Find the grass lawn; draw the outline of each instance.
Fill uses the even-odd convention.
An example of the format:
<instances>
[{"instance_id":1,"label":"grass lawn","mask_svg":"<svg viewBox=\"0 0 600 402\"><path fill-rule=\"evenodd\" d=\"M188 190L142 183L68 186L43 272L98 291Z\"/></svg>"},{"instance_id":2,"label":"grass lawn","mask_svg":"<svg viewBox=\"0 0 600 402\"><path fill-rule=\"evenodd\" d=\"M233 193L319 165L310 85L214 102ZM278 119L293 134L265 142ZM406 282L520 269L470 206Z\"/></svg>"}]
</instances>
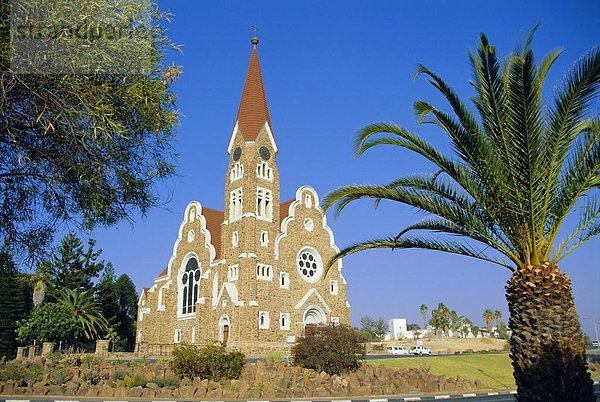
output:
<instances>
[{"instance_id":1,"label":"grass lawn","mask_svg":"<svg viewBox=\"0 0 600 402\"><path fill-rule=\"evenodd\" d=\"M511 362L508 354L476 354L472 355L442 356L440 357L430 356L423 356L411 358L385 359L373 361L369 361L370 364L382 364L387 367L408 368L430 368L431 373L439 375L445 375L449 377L454 377L458 376L472 380L479 379L492 389L515 388L514 378L513 380ZM600 372L594 370L591 377L596 380L600 379Z\"/></svg>"},{"instance_id":2,"label":"grass lawn","mask_svg":"<svg viewBox=\"0 0 600 402\"><path fill-rule=\"evenodd\" d=\"M477 378L493 389L514 388L515 384L512 374L512 367L508 354L484 354L476 355L439 356L422 356L411 358L385 359L368 362L374 364L382 364L388 367L407 368L430 368L431 373L439 375L445 375L449 377L454 377L458 376L473 380Z\"/></svg>"}]
</instances>

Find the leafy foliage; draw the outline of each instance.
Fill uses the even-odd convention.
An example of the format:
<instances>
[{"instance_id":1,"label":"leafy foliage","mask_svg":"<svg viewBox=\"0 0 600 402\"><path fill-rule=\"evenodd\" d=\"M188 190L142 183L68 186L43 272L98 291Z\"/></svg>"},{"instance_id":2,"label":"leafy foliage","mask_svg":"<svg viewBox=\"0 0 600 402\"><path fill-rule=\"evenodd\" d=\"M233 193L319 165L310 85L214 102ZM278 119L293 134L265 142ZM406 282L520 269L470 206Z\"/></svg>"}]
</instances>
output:
<instances>
[{"instance_id":1,"label":"leafy foliage","mask_svg":"<svg viewBox=\"0 0 600 402\"><path fill-rule=\"evenodd\" d=\"M359 323L360 325L359 329L364 333L369 335L369 341L381 340L385 334L389 331L388 323L382 318L375 320L369 316L365 316L361 318Z\"/></svg>"},{"instance_id":2,"label":"leafy foliage","mask_svg":"<svg viewBox=\"0 0 600 402\"><path fill-rule=\"evenodd\" d=\"M93 239L88 239L87 249L84 251L83 241L77 236L75 232L69 232L62 240L60 245L57 251L53 253L50 259L41 265L40 270L48 276L51 287L55 289L65 288L74 289L92 290L94 286L93 280L96 279L105 268L105 264L104 260L98 261L102 250L94 250L96 241Z\"/></svg>"},{"instance_id":3,"label":"leafy foliage","mask_svg":"<svg viewBox=\"0 0 600 402\"><path fill-rule=\"evenodd\" d=\"M13 260L13 256L6 247L0 248L0 356L4 356L11 358L15 356L16 346L16 337L17 321L23 319L26 315L26 305L24 295L24 285Z\"/></svg>"},{"instance_id":4,"label":"leafy foliage","mask_svg":"<svg viewBox=\"0 0 600 402\"><path fill-rule=\"evenodd\" d=\"M95 301L93 295L90 291L75 290L66 288L62 288L57 293L57 304L62 305L78 323L83 336L88 340L95 340L108 329L108 324L106 320L102 315L101 309Z\"/></svg>"},{"instance_id":5,"label":"leafy foliage","mask_svg":"<svg viewBox=\"0 0 600 402\"><path fill-rule=\"evenodd\" d=\"M406 204L426 213L424 220L408 226L394 236L360 242L341 251L329 264L349 254L373 248L419 248L463 255L503 266L514 273L506 289L512 333L511 348L519 400L559 400L564 395L576 393L578 400L594 400L592 385L586 366L583 338L575 309L570 283L555 265L587 241L600 233L600 203L597 196L600 185L600 115L593 108L600 89L600 48L596 47L580 59L557 88L550 106L543 103L543 89L546 75L562 51L552 50L537 66L532 49L534 28L520 46L502 62L498 59L495 48L482 33L477 50L471 56L476 116L439 75L422 65L417 70L448 102L452 112L443 112L427 101L419 100L414 105L418 123L436 125L447 135L454 152L450 155L438 150L419 136L393 123L375 123L362 128L356 137L355 150L358 156L377 145L391 145L407 149L423 157L435 166L434 174L401 178L386 185L356 185L339 188L328 195L324 201L325 210L335 207L337 215L350 203L359 199L390 200ZM577 210L580 219L561 242L558 238L566 218ZM431 319L435 327L447 332L445 314ZM537 340L542 335L552 341L541 346ZM548 287L540 291L535 286Z\"/></svg>"},{"instance_id":6,"label":"leafy foliage","mask_svg":"<svg viewBox=\"0 0 600 402\"><path fill-rule=\"evenodd\" d=\"M364 341L359 333L351 327L342 325L328 325L326 326L318 326L311 328L307 328L305 335L297 340L292 349L292 357L295 364L305 368L313 369L317 371L324 371L329 374L339 374L358 369L366 353Z\"/></svg>"},{"instance_id":7,"label":"leafy foliage","mask_svg":"<svg viewBox=\"0 0 600 402\"><path fill-rule=\"evenodd\" d=\"M152 189L155 183L174 173L173 129L178 119L170 84L180 73L180 68L165 65L164 56L174 46L167 36L163 24L171 16L159 11L155 0L81 1L19 0L0 2L0 191L4 196L0 206L0 240L8 239L26 256L40 255L51 241L56 228L66 221L84 229L113 224L124 219L132 219L135 213L145 213L160 202ZM18 63L11 63L12 47L9 22L14 15L25 25L48 27L48 32L59 31L94 33L81 38L70 35L37 35L31 52L18 55ZM13 65L26 65L26 74ZM60 64L60 71L52 70Z\"/></svg>"},{"instance_id":8,"label":"leafy foliage","mask_svg":"<svg viewBox=\"0 0 600 402\"><path fill-rule=\"evenodd\" d=\"M32 344L35 339L38 342L68 340L78 339L82 333L82 329L80 324L67 307L61 304L53 303L44 303L34 309L28 319L19 321L17 332L17 340L24 344Z\"/></svg>"},{"instance_id":9,"label":"leafy foliage","mask_svg":"<svg viewBox=\"0 0 600 402\"><path fill-rule=\"evenodd\" d=\"M113 266L108 263L101 279L97 286L97 298L103 315L114 332L113 349L124 351L132 351L135 343L135 329L137 318L137 292L135 286L127 274L123 274L115 278Z\"/></svg>"},{"instance_id":10,"label":"leafy foliage","mask_svg":"<svg viewBox=\"0 0 600 402\"><path fill-rule=\"evenodd\" d=\"M451 312L445 304L440 302L436 309L432 310L431 314L432 318L431 317L430 323L434 328L436 332L441 331L445 336L449 335Z\"/></svg>"},{"instance_id":11,"label":"leafy foliage","mask_svg":"<svg viewBox=\"0 0 600 402\"><path fill-rule=\"evenodd\" d=\"M176 346L173 352L173 359L170 363L170 367L174 373L183 378L195 379L193 378L210 379L216 381L232 379L238 379L245 364L245 354L236 351L228 353L223 345L219 344L214 344L205 346L199 349L191 345L183 344L179 346Z\"/></svg>"}]
</instances>

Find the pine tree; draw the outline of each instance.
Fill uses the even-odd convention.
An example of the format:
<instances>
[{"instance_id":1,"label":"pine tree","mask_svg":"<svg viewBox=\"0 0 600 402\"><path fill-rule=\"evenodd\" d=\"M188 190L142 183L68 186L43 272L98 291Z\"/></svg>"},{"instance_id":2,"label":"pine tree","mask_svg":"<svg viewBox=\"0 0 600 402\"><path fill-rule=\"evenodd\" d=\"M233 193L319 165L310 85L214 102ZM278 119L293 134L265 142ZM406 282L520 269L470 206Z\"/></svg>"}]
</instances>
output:
<instances>
[{"instance_id":1,"label":"pine tree","mask_svg":"<svg viewBox=\"0 0 600 402\"><path fill-rule=\"evenodd\" d=\"M97 261L102 251L102 249L94 251L95 239L88 239L88 248L84 252L84 245L74 232L69 232L63 239L57 252L53 254L52 258L47 264L47 268L50 274L50 280L53 287L58 289L64 287L71 289L91 290L94 286L93 279L97 278L103 270L105 264L103 260Z\"/></svg>"},{"instance_id":2,"label":"pine tree","mask_svg":"<svg viewBox=\"0 0 600 402\"><path fill-rule=\"evenodd\" d=\"M17 320L24 318L26 312L26 308L24 287L19 273L14 262L12 254L4 246L0 251L0 356L5 356L9 358L14 357L17 344L16 337Z\"/></svg>"}]
</instances>

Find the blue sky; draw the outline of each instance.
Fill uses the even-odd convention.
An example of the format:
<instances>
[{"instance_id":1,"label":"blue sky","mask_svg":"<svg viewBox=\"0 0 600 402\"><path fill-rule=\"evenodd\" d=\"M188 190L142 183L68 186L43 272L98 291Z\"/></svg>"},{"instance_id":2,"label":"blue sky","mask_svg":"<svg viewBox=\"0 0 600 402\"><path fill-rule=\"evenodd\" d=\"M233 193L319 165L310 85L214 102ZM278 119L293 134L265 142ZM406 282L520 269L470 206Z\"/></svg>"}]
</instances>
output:
<instances>
[{"instance_id":1,"label":"blue sky","mask_svg":"<svg viewBox=\"0 0 600 402\"><path fill-rule=\"evenodd\" d=\"M167 59L183 66L185 72L175 85L181 117L176 148L179 152L178 177L161 184L157 190L168 203L130 224L95 231L90 235L97 239L105 258L112 261L118 273L128 273L139 288L148 286L169 260L185 206L194 199L209 207L222 209L228 142L235 120L251 49L251 24L259 25L259 53L275 137L280 151L277 159L281 177L282 200L291 198L299 186L310 183L321 196L341 185L355 183L385 183L404 174L431 172L434 168L408 152L380 147L357 160L352 154L352 137L358 128L372 121L391 120L416 131L444 150L449 148L444 134L432 128L416 127L411 103L423 98L446 110L446 104L424 79L412 80L418 63L423 63L444 77L465 100L471 96L468 50L475 47L480 32L485 32L502 56L512 49L528 28L541 21L534 45L538 58L557 46L565 50L546 80L547 96L576 59L600 42L600 8L597 1L504 1L500 2L458 1L221 1L163 0L159 5L174 14L174 21L168 27L171 38L183 47L183 55L172 55ZM484 308L499 309L507 317L504 289L509 270L460 256L414 250L410 251L371 251L346 258L344 262L354 325L365 314L383 318L406 317L411 322L421 323L419 307L424 302L431 310L441 301L481 325ZM329 219L340 247L371 237L394 234L421 216L408 206L384 203L375 211L371 202L357 202L349 207L338 220ZM600 324L600 241L594 240L563 261L561 266L572 278L577 306L586 332L593 336L593 316Z\"/></svg>"}]
</instances>

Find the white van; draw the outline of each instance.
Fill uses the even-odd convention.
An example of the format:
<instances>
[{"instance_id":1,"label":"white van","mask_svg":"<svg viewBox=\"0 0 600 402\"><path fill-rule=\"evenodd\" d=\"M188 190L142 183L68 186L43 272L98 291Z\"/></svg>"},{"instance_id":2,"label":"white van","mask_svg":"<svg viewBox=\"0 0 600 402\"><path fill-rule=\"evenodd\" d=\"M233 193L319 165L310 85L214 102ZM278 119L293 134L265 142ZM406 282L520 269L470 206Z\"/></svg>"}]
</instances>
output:
<instances>
[{"instance_id":1,"label":"white van","mask_svg":"<svg viewBox=\"0 0 600 402\"><path fill-rule=\"evenodd\" d=\"M406 355L408 354L408 350L403 346L397 345L387 346L387 352L388 354L397 355Z\"/></svg>"}]
</instances>

